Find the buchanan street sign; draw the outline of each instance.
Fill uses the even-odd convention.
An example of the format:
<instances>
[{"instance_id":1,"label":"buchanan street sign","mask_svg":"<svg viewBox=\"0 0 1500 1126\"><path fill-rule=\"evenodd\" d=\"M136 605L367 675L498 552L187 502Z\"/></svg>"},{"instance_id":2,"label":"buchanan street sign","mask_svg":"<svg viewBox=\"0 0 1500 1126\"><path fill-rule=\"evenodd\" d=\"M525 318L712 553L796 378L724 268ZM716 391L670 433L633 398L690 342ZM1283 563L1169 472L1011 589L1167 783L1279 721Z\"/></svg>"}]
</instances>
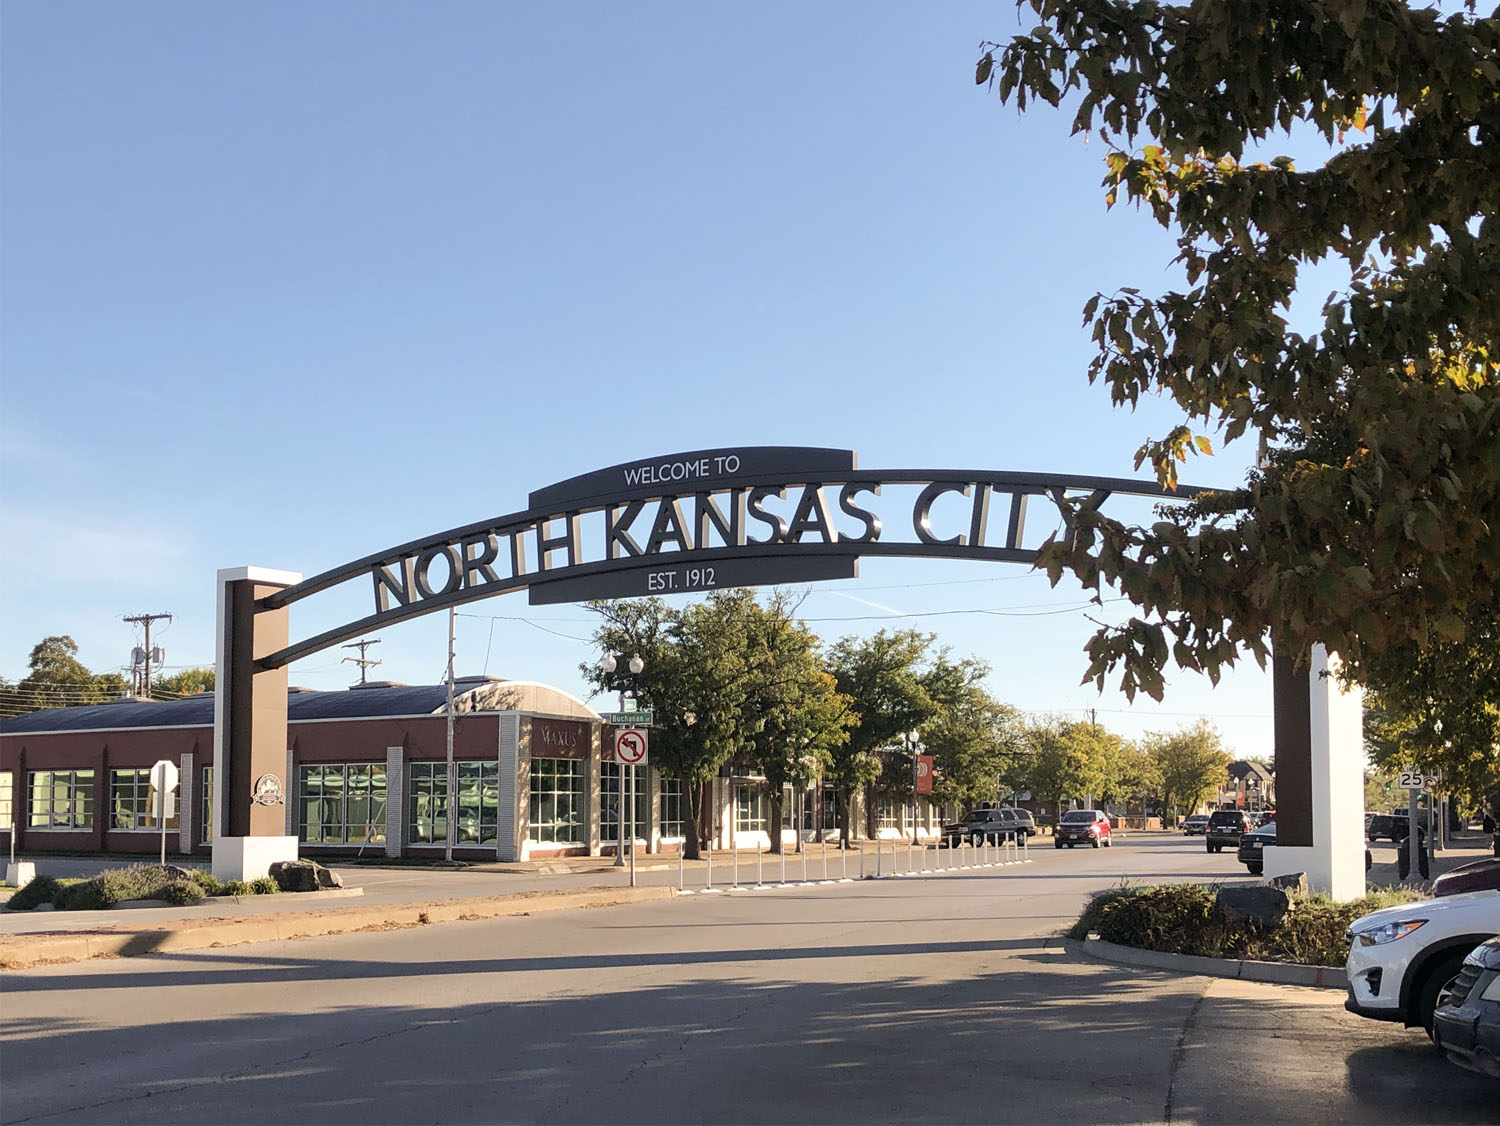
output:
<instances>
[{"instance_id":1,"label":"buchanan street sign","mask_svg":"<svg viewBox=\"0 0 1500 1126\"><path fill-rule=\"evenodd\" d=\"M691 452L628 462L571 478L532 492L526 509L406 543L278 589L257 601L257 610L277 611L325 590L358 580L371 584L372 614L267 654L254 664L271 670L371 630L467 602L525 588L533 604L700 592L713 589L855 577L860 556L936 557L1032 563L1037 552L1022 543L1030 503L1047 503L1046 524L1067 523L1078 509L1096 508L1113 494L1185 501L1202 490L1185 486L1169 493L1154 483L1109 478L967 470L860 470L854 451L803 447L745 447ZM916 495L898 500L882 492L887 487Z\"/></svg>"}]
</instances>

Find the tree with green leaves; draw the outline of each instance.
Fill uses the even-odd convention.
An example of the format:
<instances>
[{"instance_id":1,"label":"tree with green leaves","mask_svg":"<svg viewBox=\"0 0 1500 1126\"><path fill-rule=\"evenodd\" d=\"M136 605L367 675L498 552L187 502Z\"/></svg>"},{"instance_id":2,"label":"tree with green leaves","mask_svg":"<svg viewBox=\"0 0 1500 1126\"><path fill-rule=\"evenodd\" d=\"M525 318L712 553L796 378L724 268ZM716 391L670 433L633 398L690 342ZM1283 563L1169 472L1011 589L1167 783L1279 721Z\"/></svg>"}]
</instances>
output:
<instances>
[{"instance_id":1,"label":"tree with green leaves","mask_svg":"<svg viewBox=\"0 0 1500 1126\"><path fill-rule=\"evenodd\" d=\"M1190 812L1226 783L1231 756L1223 746L1221 736L1209 721L1201 719L1195 723L1172 732L1147 734L1143 742L1144 749L1154 761L1158 780L1158 795L1164 824L1175 817L1178 811Z\"/></svg>"},{"instance_id":2,"label":"tree with green leaves","mask_svg":"<svg viewBox=\"0 0 1500 1126\"><path fill-rule=\"evenodd\" d=\"M748 754L764 773L771 808L769 830L771 852L781 853L785 787L790 784L803 789L824 773L834 750L848 740L847 728L853 721L848 699L839 694L836 681L819 663L817 638L794 616L797 607L786 593L777 590L763 606L748 592L740 592L744 626L742 637L747 678L740 713Z\"/></svg>"},{"instance_id":3,"label":"tree with green leaves","mask_svg":"<svg viewBox=\"0 0 1500 1126\"><path fill-rule=\"evenodd\" d=\"M842 846L847 848L851 833L851 811L854 794L866 790L866 835L875 835L873 785L882 775L883 763L878 753L905 745L905 733L919 729L939 710L923 680L933 638L911 629L892 632L882 630L868 638L845 637L830 647L825 660L841 694L847 698L851 722L848 740L832 751L827 777L834 785Z\"/></svg>"},{"instance_id":4,"label":"tree with green leaves","mask_svg":"<svg viewBox=\"0 0 1500 1126\"><path fill-rule=\"evenodd\" d=\"M214 691L217 671L211 667L197 667L183 670L169 676L154 677L152 681L152 692L154 696L169 699L179 698L200 693Z\"/></svg>"},{"instance_id":5,"label":"tree with green leaves","mask_svg":"<svg viewBox=\"0 0 1500 1126\"><path fill-rule=\"evenodd\" d=\"M1054 717L1042 717L1031 720L1022 728L1022 738L1028 760L1024 769L1028 787L1042 804L1061 815L1061 807L1067 799L1099 794L1106 784L1110 749L1117 737L1089 722L1069 721Z\"/></svg>"},{"instance_id":6,"label":"tree with green leaves","mask_svg":"<svg viewBox=\"0 0 1500 1126\"><path fill-rule=\"evenodd\" d=\"M94 674L77 659L78 645L69 635L46 637L34 647L28 659L29 674L0 693L0 704L7 716L45 709L102 703L126 694L124 677L118 673Z\"/></svg>"},{"instance_id":7,"label":"tree with green leaves","mask_svg":"<svg viewBox=\"0 0 1500 1126\"><path fill-rule=\"evenodd\" d=\"M705 842L701 833L704 785L743 747L740 711L746 674L741 647L733 625L734 606L715 594L707 602L676 611L660 599L588 603L601 620L592 639L602 652L641 657L644 664L639 676L628 675L622 661L611 675L597 665L580 665L581 674L598 689L631 691L642 706L653 709L652 752L656 764L667 775L681 780L684 800L685 857L697 859Z\"/></svg>"},{"instance_id":8,"label":"tree with green leaves","mask_svg":"<svg viewBox=\"0 0 1500 1126\"><path fill-rule=\"evenodd\" d=\"M1474 621L1462 642L1441 641L1401 663L1384 654L1377 661L1365 702L1366 753L1372 762L1387 774L1411 767L1442 776L1442 790L1473 808L1500 785L1500 612L1483 621ZM1494 595L1489 605L1500 608L1500 595Z\"/></svg>"},{"instance_id":9,"label":"tree with green leaves","mask_svg":"<svg viewBox=\"0 0 1500 1126\"><path fill-rule=\"evenodd\" d=\"M1167 661L1217 677L1243 651L1301 657L1319 642L1341 655L1349 678L1374 682L1442 644L1459 645L1494 625L1492 594L1500 585L1500 55L1500 12L1478 17L1472 3L1450 14L1393 0L1249 0L1181 5L1117 0L1023 0L1041 24L1006 44L985 44L976 79L1022 110L1038 100L1073 113L1073 130L1103 140L1105 202L1143 206L1175 239L1181 281L1157 294L1131 288L1090 298L1083 313L1098 349L1088 371L1123 406L1163 393L1183 410L1182 424L1138 450L1170 487L1187 456L1212 453L1211 436L1256 438L1265 450L1242 486L1164 508L1151 526L1129 525L1076 505L1040 557L1054 583L1069 570L1087 586L1116 586L1140 609L1125 625L1101 629L1088 644L1090 680L1118 670L1123 690L1160 698ZM1303 271L1325 259L1343 260L1349 280L1324 303L1321 326L1294 331L1290 309ZM1267 148L1294 133L1323 139L1328 155L1303 167Z\"/></svg>"},{"instance_id":10,"label":"tree with green leaves","mask_svg":"<svg viewBox=\"0 0 1500 1126\"><path fill-rule=\"evenodd\" d=\"M950 661L944 654L926 680L928 691L939 707L921 731L921 747L933 756L935 772L933 795L938 801L958 803L968 809L983 800L997 800L999 779L1010 770L1020 739L1020 717L1016 709L995 699L982 683L990 668L979 660ZM906 792L910 792L910 758L904 758Z\"/></svg>"}]
</instances>

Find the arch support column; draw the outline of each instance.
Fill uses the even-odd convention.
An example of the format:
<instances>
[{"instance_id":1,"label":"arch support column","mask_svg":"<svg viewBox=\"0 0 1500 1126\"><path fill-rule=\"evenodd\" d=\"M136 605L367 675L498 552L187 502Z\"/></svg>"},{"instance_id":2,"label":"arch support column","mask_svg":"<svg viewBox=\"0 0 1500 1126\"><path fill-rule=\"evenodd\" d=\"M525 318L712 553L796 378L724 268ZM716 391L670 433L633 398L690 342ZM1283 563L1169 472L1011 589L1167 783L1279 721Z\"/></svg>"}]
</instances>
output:
<instances>
[{"instance_id":1,"label":"arch support column","mask_svg":"<svg viewBox=\"0 0 1500 1126\"><path fill-rule=\"evenodd\" d=\"M301 580L299 573L252 567L219 570L217 580L217 615L212 872L219 879L252 880L266 875L271 862L298 859L297 838L286 834L289 779L282 777L288 762L286 667L262 670L256 663L288 645L289 609L258 609L260 600Z\"/></svg>"},{"instance_id":2,"label":"arch support column","mask_svg":"<svg viewBox=\"0 0 1500 1126\"><path fill-rule=\"evenodd\" d=\"M1310 890L1326 894L1339 902L1357 898L1365 894L1362 699L1359 689L1342 690L1336 678L1339 659L1319 644L1301 664L1280 653L1273 658L1277 834L1277 844L1264 849L1264 877L1306 873Z\"/></svg>"}]
</instances>

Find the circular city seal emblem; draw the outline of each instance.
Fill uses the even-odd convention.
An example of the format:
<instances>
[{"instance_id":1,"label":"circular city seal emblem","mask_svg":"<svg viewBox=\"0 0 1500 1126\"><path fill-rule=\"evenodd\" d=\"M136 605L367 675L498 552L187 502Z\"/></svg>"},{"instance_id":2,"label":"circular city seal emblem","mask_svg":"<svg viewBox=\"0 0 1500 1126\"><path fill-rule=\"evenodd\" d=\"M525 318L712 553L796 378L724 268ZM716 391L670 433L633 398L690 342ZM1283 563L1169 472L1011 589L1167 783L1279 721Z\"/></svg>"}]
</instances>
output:
<instances>
[{"instance_id":1,"label":"circular city seal emblem","mask_svg":"<svg viewBox=\"0 0 1500 1126\"><path fill-rule=\"evenodd\" d=\"M256 780L252 799L253 803L267 806L284 803L284 795L279 778L275 774L267 773L262 775Z\"/></svg>"}]
</instances>

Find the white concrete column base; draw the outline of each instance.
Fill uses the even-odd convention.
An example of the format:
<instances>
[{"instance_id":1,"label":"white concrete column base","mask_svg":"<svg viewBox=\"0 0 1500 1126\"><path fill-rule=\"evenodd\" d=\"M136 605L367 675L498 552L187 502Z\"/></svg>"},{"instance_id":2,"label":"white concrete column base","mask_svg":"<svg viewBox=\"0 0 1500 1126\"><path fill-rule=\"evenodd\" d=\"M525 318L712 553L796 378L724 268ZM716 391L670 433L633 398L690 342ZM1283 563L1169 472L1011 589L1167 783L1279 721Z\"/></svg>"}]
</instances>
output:
<instances>
[{"instance_id":1,"label":"white concrete column base","mask_svg":"<svg viewBox=\"0 0 1500 1126\"><path fill-rule=\"evenodd\" d=\"M249 837L215 837L212 846L211 872L219 880L240 880L248 882L268 875L270 864L281 861L294 861L299 858L297 837L292 836L253 836Z\"/></svg>"},{"instance_id":2,"label":"white concrete column base","mask_svg":"<svg viewBox=\"0 0 1500 1126\"><path fill-rule=\"evenodd\" d=\"M6 885L18 888L24 887L36 877L35 866L34 862L26 861L11 861L7 863L5 881Z\"/></svg>"},{"instance_id":3,"label":"white concrete column base","mask_svg":"<svg viewBox=\"0 0 1500 1126\"><path fill-rule=\"evenodd\" d=\"M1306 873L1310 892L1325 894L1339 903L1362 897L1366 891L1363 836L1351 842L1334 843L1333 848L1292 846L1267 846L1263 851L1263 875L1266 879L1297 873Z\"/></svg>"}]
</instances>

